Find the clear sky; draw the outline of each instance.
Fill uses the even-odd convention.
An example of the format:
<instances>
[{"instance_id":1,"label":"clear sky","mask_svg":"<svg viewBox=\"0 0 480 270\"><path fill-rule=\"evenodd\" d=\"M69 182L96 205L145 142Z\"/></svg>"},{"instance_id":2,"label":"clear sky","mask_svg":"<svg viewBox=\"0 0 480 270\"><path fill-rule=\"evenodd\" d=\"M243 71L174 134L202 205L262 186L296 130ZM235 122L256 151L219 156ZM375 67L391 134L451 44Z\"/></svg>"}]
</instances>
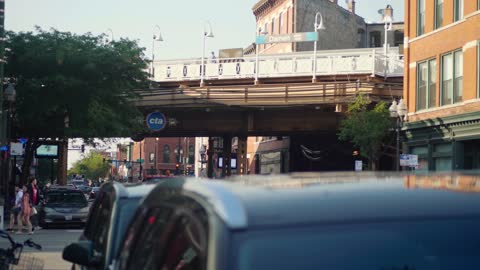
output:
<instances>
[{"instance_id":1,"label":"clear sky","mask_svg":"<svg viewBox=\"0 0 480 270\"><path fill-rule=\"evenodd\" d=\"M47 30L52 27L62 31L70 31L76 33L91 32L95 34L106 33L108 28L112 29L115 39L122 37L139 40L140 44L147 49L146 54L150 58L152 45L152 35L156 29L154 25L159 25L165 41L155 43L155 59L163 59L201 57L202 52L202 35L203 23L206 19L211 22L215 37L207 41L207 51L217 51L223 48L243 48L254 42L255 30L255 18L252 12L252 7L259 0L6 0L6 29L16 31L33 31L35 24ZM394 9L394 17L396 21L403 21L404 15L404 0L357 0L357 14L371 21L379 21L380 17L377 11L390 3ZM340 5L345 6L345 0L338 0Z\"/></svg>"}]
</instances>

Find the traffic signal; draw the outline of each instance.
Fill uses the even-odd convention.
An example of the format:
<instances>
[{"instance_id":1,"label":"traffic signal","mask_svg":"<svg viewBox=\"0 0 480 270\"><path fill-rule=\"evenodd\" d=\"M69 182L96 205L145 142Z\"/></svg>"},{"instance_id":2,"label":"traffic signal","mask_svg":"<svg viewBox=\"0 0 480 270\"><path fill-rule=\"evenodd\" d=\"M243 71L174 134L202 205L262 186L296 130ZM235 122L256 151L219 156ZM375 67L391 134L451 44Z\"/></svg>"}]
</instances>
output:
<instances>
[{"instance_id":1,"label":"traffic signal","mask_svg":"<svg viewBox=\"0 0 480 270\"><path fill-rule=\"evenodd\" d=\"M127 163L127 159L125 159L122 161L126 164Z\"/></svg>"},{"instance_id":2,"label":"traffic signal","mask_svg":"<svg viewBox=\"0 0 480 270\"><path fill-rule=\"evenodd\" d=\"M103 158L103 163L107 162L106 161L106 158Z\"/></svg>"},{"instance_id":3,"label":"traffic signal","mask_svg":"<svg viewBox=\"0 0 480 270\"><path fill-rule=\"evenodd\" d=\"M85 151L85 146L83 143L81 146L81 152L84 153Z\"/></svg>"},{"instance_id":4,"label":"traffic signal","mask_svg":"<svg viewBox=\"0 0 480 270\"><path fill-rule=\"evenodd\" d=\"M177 170L178 169L180 168L180 164L178 163L177 162L175 166Z\"/></svg>"}]
</instances>

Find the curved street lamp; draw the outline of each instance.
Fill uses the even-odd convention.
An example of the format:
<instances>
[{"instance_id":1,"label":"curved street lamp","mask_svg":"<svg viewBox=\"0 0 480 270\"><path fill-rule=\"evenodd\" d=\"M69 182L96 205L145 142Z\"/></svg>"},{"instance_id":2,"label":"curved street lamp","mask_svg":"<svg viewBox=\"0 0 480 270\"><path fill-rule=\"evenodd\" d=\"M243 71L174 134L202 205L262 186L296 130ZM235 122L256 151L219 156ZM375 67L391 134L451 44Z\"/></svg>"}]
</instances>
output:
<instances>
[{"instance_id":1,"label":"curved street lamp","mask_svg":"<svg viewBox=\"0 0 480 270\"><path fill-rule=\"evenodd\" d=\"M203 30L202 34L203 38L203 44L202 57L200 71L201 74L200 87L202 87L204 86L204 82L205 64L205 55L206 39L207 37L212 38L214 37L212 29L212 27L209 21L206 21L203 26ZM208 30L207 32L206 26L208 26Z\"/></svg>"},{"instance_id":2,"label":"curved street lamp","mask_svg":"<svg viewBox=\"0 0 480 270\"><path fill-rule=\"evenodd\" d=\"M384 66L385 64L384 71L384 77L388 76L387 75L388 56L387 58L388 50L388 31L391 31L393 27L393 19L391 16L387 15L385 15L383 20L385 24L384 27L385 32L384 33L384 53L385 61Z\"/></svg>"},{"instance_id":3,"label":"curved street lamp","mask_svg":"<svg viewBox=\"0 0 480 270\"><path fill-rule=\"evenodd\" d=\"M317 34L317 40L314 41L314 51L313 64L313 68L312 83L314 83L316 82L316 78L317 60L317 46L318 34L318 30L324 30L325 28L323 22L323 17L321 13L319 12L317 12L315 16L314 30ZM320 17L320 22L318 22L318 20Z\"/></svg>"},{"instance_id":4,"label":"curved street lamp","mask_svg":"<svg viewBox=\"0 0 480 270\"><path fill-rule=\"evenodd\" d=\"M258 83L259 65L259 46L260 45L256 44L256 51L255 68L255 85L259 84ZM268 33L265 28L263 31L261 27L260 26L258 34L261 36L266 35L268 35Z\"/></svg>"},{"instance_id":5,"label":"curved street lamp","mask_svg":"<svg viewBox=\"0 0 480 270\"><path fill-rule=\"evenodd\" d=\"M109 41L108 37L105 41L107 42L105 43L110 43L114 41L114 34L112 29L110 28L109 28L105 31L110 33L110 37L111 37Z\"/></svg>"},{"instance_id":6,"label":"curved street lamp","mask_svg":"<svg viewBox=\"0 0 480 270\"><path fill-rule=\"evenodd\" d=\"M160 27L157 25L155 25L153 37L152 35L152 54L151 71L151 75L150 73L151 78L154 78L154 69L155 51L155 42L157 41L161 42L165 40L163 38L162 36ZM155 31L158 30L158 35L155 34Z\"/></svg>"},{"instance_id":7,"label":"curved street lamp","mask_svg":"<svg viewBox=\"0 0 480 270\"><path fill-rule=\"evenodd\" d=\"M405 120L407 113L408 109L403 99L399 99L401 100L397 103L394 99L389 109L390 115L392 118L396 118L396 167L396 171L399 171L400 157L400 130L402 126L402 124Z\"/></svg>"}]
</instances>

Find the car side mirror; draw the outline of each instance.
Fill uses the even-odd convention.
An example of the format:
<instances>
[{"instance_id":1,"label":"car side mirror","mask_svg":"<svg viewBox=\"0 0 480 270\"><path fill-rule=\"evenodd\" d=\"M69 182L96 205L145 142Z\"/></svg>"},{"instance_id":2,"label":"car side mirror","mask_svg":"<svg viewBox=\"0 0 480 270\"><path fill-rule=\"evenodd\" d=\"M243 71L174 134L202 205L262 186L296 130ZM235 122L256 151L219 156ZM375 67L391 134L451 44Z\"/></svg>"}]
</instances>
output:
<instances>
[{"instance_id":1,"label":"car side mirror","mask_svg":"<svg viewBox=\"0 0 480 270\"><path fill-rule=\"evenodd\" d=\"M62 256L64 260L80 265L84 266L93 267L99 266L101 262L100 258L96 258L91 256L93 248L93 243L90 241L78 241L80 242L73 243L69 245L64 248Z\"/></svg>"}]
</instances>

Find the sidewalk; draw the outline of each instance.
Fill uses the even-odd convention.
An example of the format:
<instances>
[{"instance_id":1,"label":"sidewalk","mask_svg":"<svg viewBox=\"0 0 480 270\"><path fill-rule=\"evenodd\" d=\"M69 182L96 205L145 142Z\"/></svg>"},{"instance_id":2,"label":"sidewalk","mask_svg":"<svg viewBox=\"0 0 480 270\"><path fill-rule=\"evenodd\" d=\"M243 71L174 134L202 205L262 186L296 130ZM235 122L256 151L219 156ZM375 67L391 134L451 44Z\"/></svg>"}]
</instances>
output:
<instances>
[{"instance_id":1,"label":"sidewalk","mask_svg":"<svg viewBox=\"0 0 480 270\"><path fill-rule=\"evenodd\" d=\"M44 265L43 269L48 270L70 270L72 265L71 263L67 262L62 259L62 253L60 252L25 252L21 255L33 256L42 260L43 260L44 264ZM12 269L16 269L15 267Z\"/></svg>"}]
</instances>

